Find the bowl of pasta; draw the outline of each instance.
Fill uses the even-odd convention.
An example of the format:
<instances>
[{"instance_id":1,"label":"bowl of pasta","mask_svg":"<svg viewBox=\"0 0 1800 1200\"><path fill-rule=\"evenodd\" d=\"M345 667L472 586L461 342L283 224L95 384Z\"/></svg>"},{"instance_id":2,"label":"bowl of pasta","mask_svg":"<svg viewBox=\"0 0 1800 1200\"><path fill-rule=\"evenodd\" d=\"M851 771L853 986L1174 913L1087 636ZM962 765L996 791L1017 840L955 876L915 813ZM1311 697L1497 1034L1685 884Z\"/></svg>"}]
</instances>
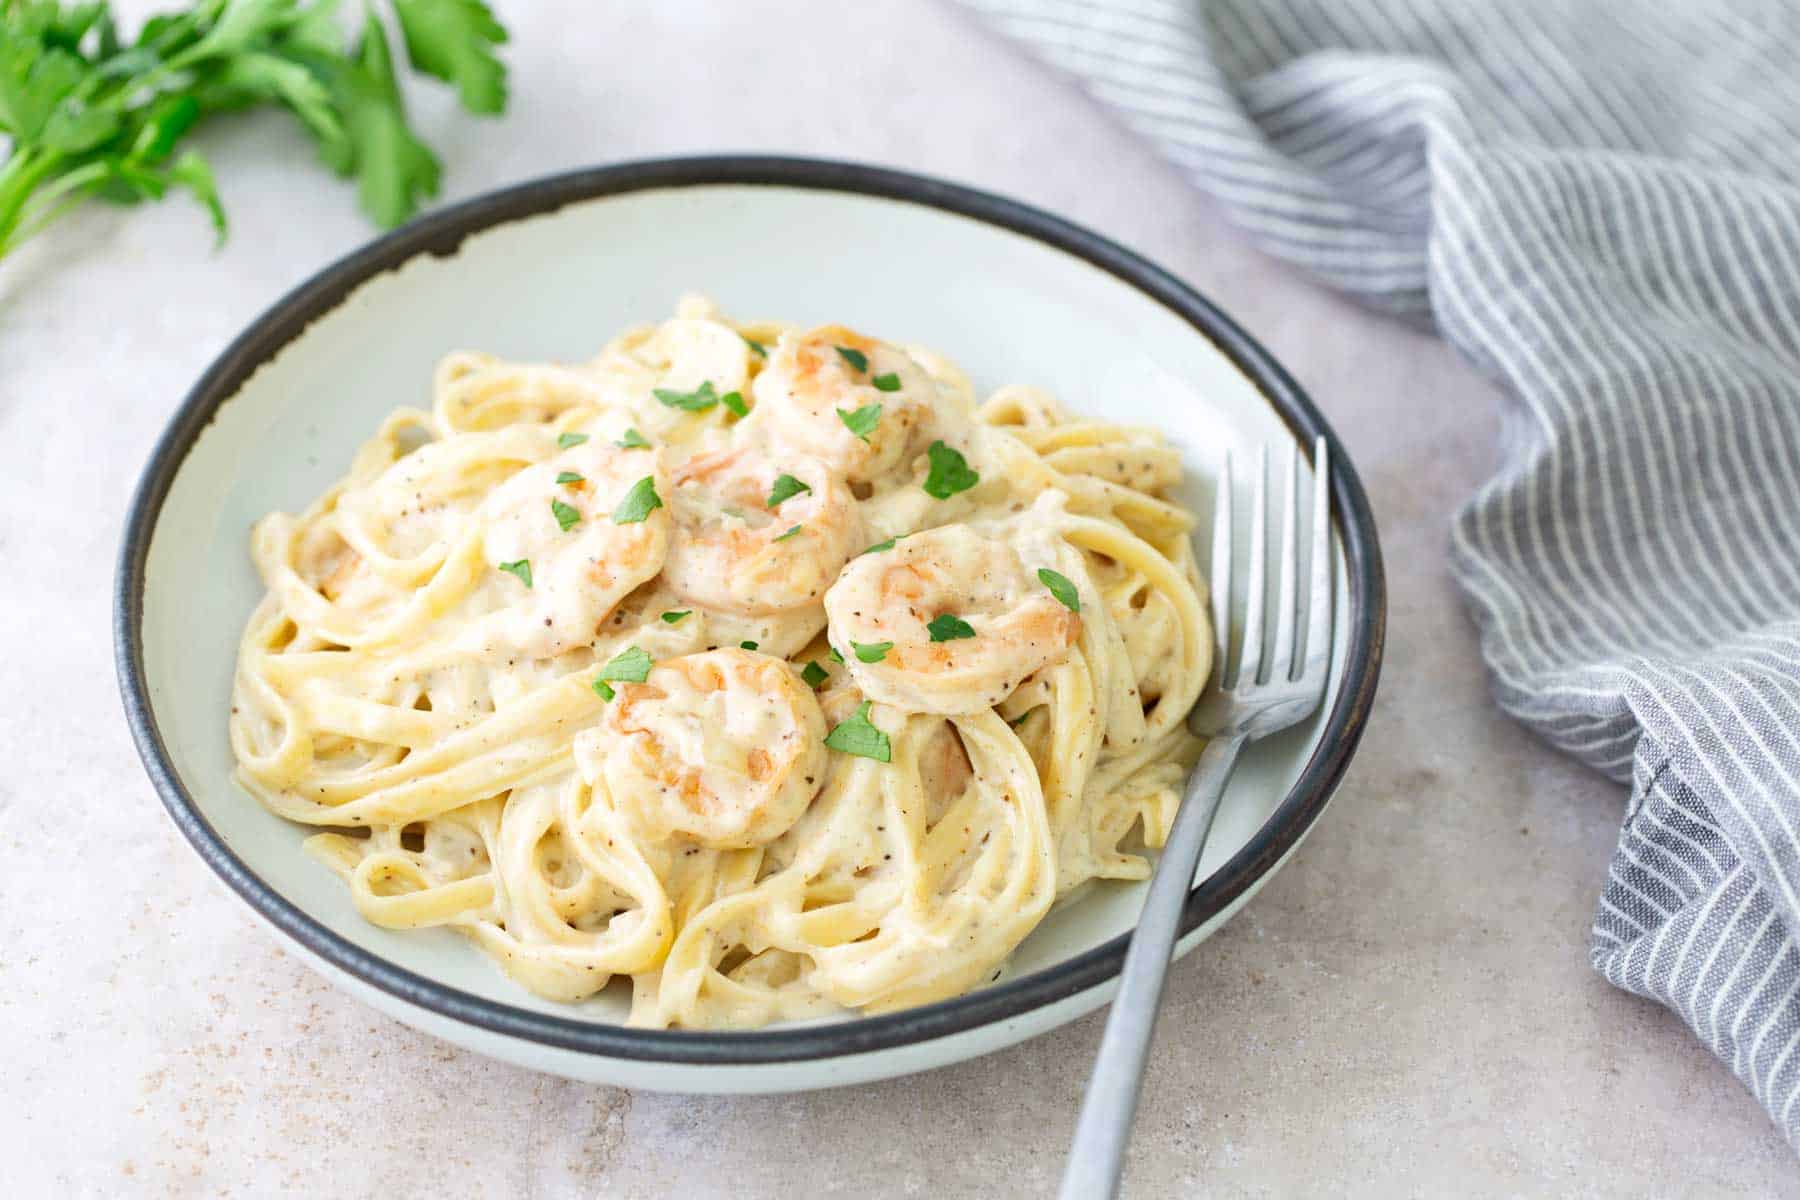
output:
<instances>
[{"instance_id":1,"label":"bowl of pasta","mask_svg":"<svg viewBox=\"0 0 1800 1200\"><path fill-rule=\"evenodd\" d=\"M1225 452L1327 438L1333 455L1336 661L1319 715L1245 755L1186 904L1183 950L1221 925L1293 852L1329 800L1369 715L1385 617L1377 534L1353 467L1316 409L1270 356L1203 297L1153 265L1085 230L1010 200L891 170L810 160L731 156L627 163L533 182L444 209L332 265L259 317L198 382L150 457L124 533L116 599L117 658L127 715L155 790L202 860L295 952L349 992L406 1023L485 1054L573 1078L683 1091L790 1090L887 1077L985 1053L1062 1024L1108 999L1146 879L1200 745L1184 724L1215 656L1199 557Z\"/></svg>"}]
</instances>

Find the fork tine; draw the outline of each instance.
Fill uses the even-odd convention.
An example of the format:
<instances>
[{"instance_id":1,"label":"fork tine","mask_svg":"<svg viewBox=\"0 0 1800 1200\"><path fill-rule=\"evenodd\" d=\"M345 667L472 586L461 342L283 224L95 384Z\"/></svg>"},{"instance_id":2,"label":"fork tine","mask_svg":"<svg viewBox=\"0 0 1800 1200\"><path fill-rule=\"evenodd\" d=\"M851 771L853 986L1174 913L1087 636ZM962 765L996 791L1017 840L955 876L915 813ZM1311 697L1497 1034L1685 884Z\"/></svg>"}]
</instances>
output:
<instances>
[{"instance_id":1,"label":"fork tine","mask_svg":"<svg viewBox=\"0 0 1800 1200\"><path fill-rule=\"evenodd\" d=\"M1310 565L1311 579L1308 600L1309 621L1302 674L1310 673L1329 658L1333 605L1331 542L1330 536L1329 473L1328 447L1324 438L1318 437L1315 444L1314 487Z\"/></svg>"},{"instance_id":2,"label":"fork tine","mask_svg":"<svg viewBox=\"0 0 1800 1200\"><path fill-rule=\"evenodd\" d=\"M1297 552L1298 479L1302 456L1301 448L1296 445L1288 461L1283 516L1275 635L1270 674L1271 681L1286 681L1293 677L1296 628L1295 602L1299 567Z\"/></svg>"},{"instance_id":3,"label":"fork tine","mask_svg":"<svg viewBox=\"0 0 1800 1200\"><path fill-rule=\"evenodd\" d=\"M1214 641L1214 671L1219 682L1224 680L1229 656L1233 521L1233 458L1228 450L1216 491L1210 583Z\"/></svg>"},{"instance_id":4,"label":"fork tine","mask_svg":"<svg viewBox=\"0 0 1800 1200\"><path fill-rule=\"evenodd\" d=\"M1234 687L1254 685L1260 677L1263 652L1264 610L1266 606L1266 528L1268 464L1268 451L1266 444L1259 451L1252 500L1251 532L1249 573L1243 641Z\"/></svg>"}]
</instances>

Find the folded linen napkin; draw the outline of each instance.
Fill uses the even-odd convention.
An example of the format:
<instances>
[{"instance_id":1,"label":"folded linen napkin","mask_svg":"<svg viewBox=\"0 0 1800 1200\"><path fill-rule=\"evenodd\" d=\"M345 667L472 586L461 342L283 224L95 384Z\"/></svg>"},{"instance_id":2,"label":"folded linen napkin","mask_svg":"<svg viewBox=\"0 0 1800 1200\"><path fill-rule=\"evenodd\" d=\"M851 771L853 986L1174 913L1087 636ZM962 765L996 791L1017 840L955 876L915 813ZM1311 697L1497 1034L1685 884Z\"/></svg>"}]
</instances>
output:
<instances>
[{"instance_id":1,"label":"folded linen napkin","mask_svg":"<svg viewBox=\"0 0 1800 1200\"><path fill-rule=\"evenodd\" d=\"M1508 394L1504 465L1454 520L1452 566L1481 627L1481 647L1500 704L1555 745L1633 789L1593 928L1592 961L1610 982L1667 1004L1748 1085L1798 1149L1800 1142L1800 695L1800 69L1800 8L1783 2L1494 0L962 0L1001 30L1073 77L1216 198L1264 248L1371 305L1436 330Z\"/></svg>"}]
</instances>

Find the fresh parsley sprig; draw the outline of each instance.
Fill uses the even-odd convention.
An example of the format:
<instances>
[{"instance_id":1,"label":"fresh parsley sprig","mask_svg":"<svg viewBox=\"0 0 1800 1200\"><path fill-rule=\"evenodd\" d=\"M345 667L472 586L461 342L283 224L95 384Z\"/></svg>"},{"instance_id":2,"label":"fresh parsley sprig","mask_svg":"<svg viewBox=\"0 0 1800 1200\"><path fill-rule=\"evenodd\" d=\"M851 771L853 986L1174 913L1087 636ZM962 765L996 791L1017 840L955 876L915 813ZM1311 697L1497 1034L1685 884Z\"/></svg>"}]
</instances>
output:
<instances>
[{"instance_id":1,"label":"fresh parsley sprig","mask_svg":"<svg viewBox=\"0 0 1800 1200\"><path fill-rule=\"evenodd\" d=\"M172 189L186 191L205 207L221 237L227 224L210 166L200 154L176 149L194 126L214 115L267 104L288 109L317 144L326 167L357 182L361 207L381 226L399 225L439 190L440 163L408 125L384 18L367 7L359 33L348 43L335 15L336 0L195 0L182 10L151 17L129 41L120 32L106 0L0 0L0 130L10 143L0 170L0 258L90 198L125 205L160 199ZM493 51L508 37L483 0L391 0L411 67L455 86L465 110L497 115L507 104L505 69Z\"/></svg>"}]
</instances>

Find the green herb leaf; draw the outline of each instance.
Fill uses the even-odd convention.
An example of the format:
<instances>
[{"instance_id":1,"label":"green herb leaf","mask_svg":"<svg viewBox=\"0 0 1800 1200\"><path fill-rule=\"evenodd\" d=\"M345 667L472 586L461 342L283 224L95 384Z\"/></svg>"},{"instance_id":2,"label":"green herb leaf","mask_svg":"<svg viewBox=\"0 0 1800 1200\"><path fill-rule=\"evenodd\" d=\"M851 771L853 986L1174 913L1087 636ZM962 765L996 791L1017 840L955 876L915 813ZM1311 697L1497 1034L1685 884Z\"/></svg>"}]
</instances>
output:
<instances>
[{"instance_id":1,"label":"green herb leaf","mask_svg":"<svg viewBox=\"0 0 1800 1200\"><path fill-rule=\"evenodd\" d=\"M706 380L694 392L686 393L664 388L653 389L653 393L657 400L670 407L696 413L706 411L714 407L720 402L711 382Z\"/></svg>"},{"instance_id":2,"label":"green herb leaf","mask_svg":"<svg viewBox=\"0 0 1800 1200\"><path fill-rule=\"evenodd\" d=\"M559 449L566 450L585 443L590 440L589 435L575 432L566 432L559 435L556 442Z\"/></svg>"},{"instance_id":3,"label":"green herb leaf","mask_svg":"<svg viewBox=\"0 0 1800 1200\"><path fill-rule=\"evenodd\" d=\"M335 72L334 102L343 115L346 140L334 159L331 145L321 143L329 164L342 173L357 175L359 199L364 211L383 228L399 225L439 191L440 165L433 152L415 137L408 125L386 35L379 20L370 19L364 24L360 45L346 69Z\"/></svg>"},{"instance_id":4,"label":"green herb leaf","mask_svg":"<svg viewBox=\"0 0 1800 1200\"><path fill-rule=\"evenodd\" d=\"M514 575L528 588L534 587L529 559L522 559L512 562L499 564L497 569Z\"/></svg>"},{"instance_id":5,"label":"green herb leaf","mask_svg":"<svg viewBox=\"0 0 1800 1200\"><path fill-rule=\"evenodd\" d=\"M834 346L835 350L852 369L859 372L866 372L868 368L868 360L866 354L858 350L841 346Z\"/></svg>"},{"instance_id":6,"label":"green herb leaf","mask_svg":"<svg viewBox=\"0 0 1800 1200\"><path fill-rule=\"evenodd\" d=\"M976 637L975 631L968 623L948 613L933 618L926 626L932 642L942 642Z\"/></svg>"},{"instance_id":7,"label":"green herb leaf","mask_svg":"<svg viewBox=\"0 0 1800 1200\"><path fill-rule=\"evenodd\" d=\"M869 720L870 701L863 701L853 716L835 726L826 737L825 744L828 748L847 754L868 758L885 763L891 762L891 744L887 735Z\"/></svg>"},{"instance_id":8,"label":"green herb leaf","mask_svg":"<svg viewBox=\"0 0 1800 1200\"><path fill-rule=\"evenodd\" d=\"M889 393L898 391L901 387L901 382L897 373L890 373L874 376L871 380L872 385L879 391Z\"/></svg>"},{"instance_id":9,"label":"green herb leaf","mask_svg":"<svg viewBox=\"0 0 1800 1200\"><path fill-rule=\"evenodd\" d=\"M620 448L631 449L646 449L651 448L651 444L636 428L628 428L622 437L613 443Z\"/></svg>"},{"instance_id":10,"label":"green herb leaf","mask_svg":"<svg viewBox=\"0 0 1800 1200\"><path fill-rule=\"evenodd\" d=\"M876 663L882 661L893 646L891 640L877 643L859 643L852 640L851 645L858 660L864 663Z\"/></svg>"},{"instance_id":11,"label":"green herb leaf","mask_svg":"<svg viewBox=\"0 0 1800 1200\"><path fill-rule=\"evenodd\" d=\"M871 545L861 552L862 555L887 552L893 549L898 539L897 537L892 537Z\"/></svg>"},{"instance_id":12,"label":"green herb leaf","mask_svg":"<svg viewBox=\"0 0 1800 1200\"><path fill-rule=\"evenodd\" d=\"M615 698L616 692L605 680L596 678L592 684L592 688L604 701L610 701Z\"/></svg>"},{"instance_id":13,"label":"green herb leaf","mask_svg":"<svg viewBox=\"0 0 1800 1200\"><path fill-rule=\"evenodd\" d=\"M808 661L801 673L802 680L815 690L830 679L829 672L816 661Z\"/></svg>"},{"instance_id":14,"label":"green herb leaf","mask_svg":"<svg viewBox=\"0 0 1800 1200\"><path fill-rule=\"evenodd\" d=\"M852 411L841 409L835 410L845 426L856 436L866 442L878 424L882 411L882 404L876 403L860 407Z\"/></svg>"},{"instance_id":15,"label":"green herb leaf","mask_svg":"<svg viewBox=\"0 0 1800 1200\"><path fill-rule=\"evenodd\" d=\"M748 415L749 410L741 392L734 390L723 395L720 399L720 403L730 411L741 418Z\"/></svg>"},{"instance_id":16,"label":"green herb leaf","mask_svg":"<svg viewBox=\"0 0 1800 1200\"><path fill-rule=\"evenodd\" d=\"M794 496L812 491L810 486L791 475L782 472L774 481L765 506L772 509Z\"/></svg>"},{"instance_id":17,"label":"green herb leaf","mask_svg":"<svg viewBox=\"0 0 1800 1200\"><path fill-rule=\"evenodd\" d=\"M660 618L663 622L673 625L690 615L692 610L671 610L660 613Z\"/></svg>"},{"instance_id":18,"label":"green herb leaf","mask_svg":"<svg viewBox=\"0 0 1800 1200\"><path fill-rule=\"evenodd\" d=\"M559 499L551 499L551 510L562 531L567 532L582 519L578 510Z\"/></svg>"},{"instance_id":19,"label":"green herb leaf","mask_svg":"<svg viewBox=\"0 0 1800 1200\"><path fill-rule=\"evenodd\" d=\"M456 86L463 107L471 113L498 114L505 109L507 96L505 68L494 55L493 48L508 41L506 30L498 23L483 0L394 0L409 59L416 69Z\"/></svg>"},{"instance_id":20,"label":"green herb leaf","mask_svg":"<svg viewBox=\"0 0 1800 1200\"><path fill-rule=\"evenodd\" d=\"M975 486L979 479L978 473L969 468L963 455L940 440L932 443L928 449L929 469L927 478L922 485L925 492L935 498L942 500Z\"/></svg>"},{"instance_id":21,"label":"green herb leaf","mask_svg":"<svg viewBox=\"0 0 1800 1200\"><path fill-rule=\"evenodd\" d=\"M794 525L780 535L771 540L774 542L782 542L794 537L802 531L803 525Z\"/></svg>"},{"instance_id":22,"label":"green herb leaf","mask_svg":"<svg viewBox=\"0 0 1800 1200\"><path fill-rule=\"evenodd\" d=\"M618 505L612 516L614 523L623 525L645 521L652 511L663 506L662 502L655 489L654 477L646 476L635 483Z\"/></svg>"},{"instance_id":23,"label":"green herb leaf","mask_svg":"<svg viewBox=\"0 0 1800 1200\"><path fill-rule=\"evenodd\" d=\"M845 661L839 651L834 647L828 646L828 658L835 663L842 665Z\"/></svg>"},{"instance_id":24,"label":"green herb leaf","mask_svg":"<svg viewBox=\"0 0 1800 1200\"><path fill-rule=\"evenodd\" d=\"M557 485L566 485L576 483L584 482L584 477L576 472L564 470L558 473L554 480Z\"/></svg>"},{"instance_id":25,"label":"green herb leaf","mask_svg":"<svg viewBox=\"0 0 1800 1200\"><path fill-rule=\"evenodd\" d=\"M653 663L651 656L640 647L632 646L617 655L606 663L599 675L600 680L641 683L645 681Z\"/></svg>"},{"instance_id":26,"label":"green herb leaf","mask_svg":"<svg viewBox=\"0 0 1800 1200\"><path fill-rule=\"evenodd\" d=\"M740 648L749 651L754 651L758 649L759 643L751 640L740 641Z\"/></svg>"},{"instance_id":27,"label":"green herb leaf","mask_svg":"<svg viewBox=\"0 0 1800 1200\"><path fill-rule=\"evenodd\" d=\"M1016 730L1025 723L1036 709L1029 709L1018 717L1008 722L1010 728Z\"/></svg>"},{"instance_id":28,"label":"green herb leaf","mask_svg":"<svg viewBox=\"0 0 1800 1200\"><path fill-rule=\"evenodd\" d=\"M739 335L749 348L760 357L767 358L767 348L763 343L740 332Z\"/></svg>"},{"instance_id":29,"label":"green herb leaf","mask_svg":"<svg viewBox=\"0 0 1800 1200\"><path fill-rule=\"evenodd\" d=\"M1056 599L1073 612L1080 613L1080 599L1076 587L1069 579L1057 572L1048 568L1042 568L1037 571L1037 577L1049 590Z\"/></svg>"}]
</instances>

